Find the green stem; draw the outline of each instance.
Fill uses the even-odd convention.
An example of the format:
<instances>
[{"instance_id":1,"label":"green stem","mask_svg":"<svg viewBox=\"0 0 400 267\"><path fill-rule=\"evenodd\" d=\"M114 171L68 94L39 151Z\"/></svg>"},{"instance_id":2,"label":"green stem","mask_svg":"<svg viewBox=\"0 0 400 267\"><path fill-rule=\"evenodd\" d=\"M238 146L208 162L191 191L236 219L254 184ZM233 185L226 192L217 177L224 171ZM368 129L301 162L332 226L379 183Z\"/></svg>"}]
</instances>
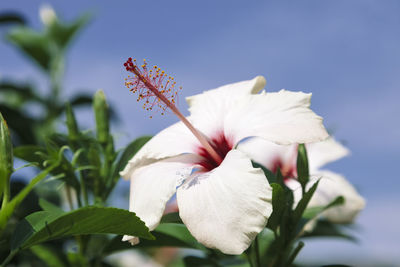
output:
<instances>
[{"instance_id":1,"label":"green stem","mask_svg":"<svg viewBox=\"0 0 400 267\"><path fill-rule=\"evenodd\" d=\"M79 171L80 175L80 183L81 191L82 193L85 206L88 206L89 204L88 196L85 183L84 178L81 171L80 173Z\"/></svg>"},{"instance_id":2,"label":"green stem","mask_svg":"<svg viewBox=\"0 0 400 267\"><path fill-rule=\"evenodd\" d=\"M294 261L300 251L304 246L304 242L300 241L289 258L287 265L290 266Z\"/></svg>"},{"instance_id":3,"label":"green stem","mask_svg":"<svg viewBox=\"0 0 400 267\"><path fill-rule=\"evenodd\" d=\"M9 177L7 181L5 184L4 190L3 193L3 198L1 210L3 210L6 206L8 203L10 199L10 186Z\"/></svg>"},{"instance_id":4,"label":"green stem","mask_svg":"<svg viewBox=\"0 0 400 267\"><path fill-rule=\"evenodd\" d=\"M260 257L259 250L259 246L258 235L257 235L254 242L255 255L256 259L256 265L257 267L261 267Z\"/></svg>"},{"instance_id":5,"label":"green stem","mask_svg":"<svg viewBox=\"0 0 400 267\"><path fill-rule=\"evenodd\" d=\"M252 258L250 254L251 254L248 250L245 254L250 265L250 267L255 267L255 264L254 266L253 262Z\"/></svg>"},{"instance_id":6,"label":"green stem","mask_svg":"<svg viewBox=\"0 0 400 267\"><path fill-rule=\"evenodd\" d=\"M6 267L8 264L18 252L20 250L14 250L10 252L10 253L5 260L1 263L0 267Z\"/></svg>"},{"instance_id":7,"label":"green stem","mask_svg":"<svg viewBox=\"0 0 400 267\"><path fill-rule=\"evenodd\" d=\"M67 185L65 186L67 201L68 202L71 212L74 209L72 201L72 197L71 193L70 189L71 190L69 186Z\"/></svg>"}]
</instances>

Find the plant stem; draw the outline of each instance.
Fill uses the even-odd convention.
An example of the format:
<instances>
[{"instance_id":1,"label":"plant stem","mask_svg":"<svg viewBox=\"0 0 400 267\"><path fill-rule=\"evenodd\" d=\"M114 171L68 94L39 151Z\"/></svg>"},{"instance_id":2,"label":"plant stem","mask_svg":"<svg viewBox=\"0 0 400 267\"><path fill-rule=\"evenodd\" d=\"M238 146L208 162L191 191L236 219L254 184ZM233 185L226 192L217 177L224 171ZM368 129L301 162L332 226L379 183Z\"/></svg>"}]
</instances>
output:
<instances>
[{"instance_id":1,"label":"plant stem","mask_svg":"<svg viewBox=\"0 0 400 267\"><path fill-rule=\"evenodd\" d=\"M87 206L89 205L88 196L85 183L83 175L82 176L82 171L79 171L80 184L81 190L83 197L84 205Z\"/></svg>"},{"instance_id":2,"label":"plant stem","mask_svg":"<svg viewBox=\"0 0 400 267\"><path fill-rule=\"evenodd\" d=\"M300 241L297 246L294 250L289 259L287 263L289 267L292 264L300 251L304 246L304 242Z\"/></svg>"},{"instance_id":3,"label":"plant stem","mask_svg":"<svg viewBox=\"0 0 400 267\"><path fill-rule=\"evenodd\" d=\"M18 252L20 250L14 250L10 252L10 253L5 260L1 263L0 267L6 267L8 264Z\"/></svg>"},{"instance_id":4,"label":"plant stem","mask_svg":"<svg viewBox=\"0 0 400 267\"><path fill-rule=\"evenodd\" d=\"M260 257L259 250L259 246L258 235L257 235L254 242L255 255L256 259L256 265L257 267L261 267Z\"/></svg>"},{"instance_id":5,"label":"plant stem","mask_svg":"<svg viewBox=\"0 0 400 267\"><path fill-rule=\"evenodd\" d=\"M3 198L1 210L3 210L6 206L8 203L10 199L10 184L8 181L5 185L3 193ZM8 180L9 182L9 177Z\"/></svg>"},{"instance_id":6,"label":"plant stem","mask_svg":"<svg viewBox=\"0 0 400 267\"><path fill-rule=\"evenodd\" d=\"M253 263L253 262L252 258L250 254L251 254L248 250L245 254L250 265L250 267L255 267Z\"/></svg>"},{"instance_id":7,"label":"plant stem","mask_svg":"<svg viewBox=\"0 0 400 267\"><path fill-rule=\"evenodd\" d=\"M71 211L74 209L72 201L71 189L70 188L67 184L65 187L67 200L68 203Z\"/></svg>"}]
</instances>

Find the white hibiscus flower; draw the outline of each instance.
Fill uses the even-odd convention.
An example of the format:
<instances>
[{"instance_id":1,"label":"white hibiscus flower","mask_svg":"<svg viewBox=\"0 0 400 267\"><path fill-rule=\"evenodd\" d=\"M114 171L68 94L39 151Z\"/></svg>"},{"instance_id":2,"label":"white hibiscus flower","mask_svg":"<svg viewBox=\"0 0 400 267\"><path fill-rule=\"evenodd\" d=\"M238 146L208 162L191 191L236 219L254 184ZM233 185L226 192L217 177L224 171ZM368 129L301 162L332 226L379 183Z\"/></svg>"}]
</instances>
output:
<instances>
[{"instance_id":1,"label":"white hibiscus flower","mask_svg":"<svg viewBox=\"0 0 400 267\"><path fill-rule=\"evenodd\" d=\"M328 163L339 159L349 154L349 150L332 138L329 138L321 142L306 144L311 178L307 186L309 189L316 181L320 180L317 189L309 203L308 207L313 207L326 206L339 196L343 196L346 202L342 205L333 207L323 212L322 216L332 223L351 223L357 215L365 206L365 200L360 196L352 185L342 176L333 172L319 169L324 165ZM253 138L244 142L239 145L238 149L245 152L255 161L263 165L274 172L279 167L285 179L286 185L294 191L295 206L301 198L301 188L300 183L296 180L297 174L296 169L297 149L297 145L279 145L263 140ZM308 230L312 230L312 224L308 226Z\"/></svg>"},{"instance_id":2,"label":"white hibiscus flower","mask_svg":"<svg viewBox=\"0 0 400 267\"><path fill-rule=\"evenodd\" d=\"M170 94L167 98L172 99L167 106L184 122L179 122L165 129L152 138L129 162L120 175L131 180L130 197L130 210L136 213L152 231L159 223L168 200L176 193L180 217L191 233L199 242L210 248L215 248L227 254L240 254L247 249L256 236L265 226L272 211L271 199L272 191L261 169L253 168L250 157L235 147L245 137L256 136L280 144L304 143L326 139L328 135L322 123L322 119L309 109L311 94L281 90L275 93L260 92L265 86L265 79L260 76L250 80L227 85L187 98L191 115L185 119L172 103L176 102ZM146 63L142 65L143 70L139 70L130 58L125 64L127 70L134 73L135 77L127 81L126 85L139 94L139 101L143 96L155 94L164 101L158 94L167 91L168 87L152 80L165 74L156 67L152 73L146 67ZM160 103L158 100L146 100L144 108L151 109ZM123 240L130 241L133 245L139 241L136 237L125 236ZM149 88L151 92L142 90Z\"/></svg>"}]
</instances>

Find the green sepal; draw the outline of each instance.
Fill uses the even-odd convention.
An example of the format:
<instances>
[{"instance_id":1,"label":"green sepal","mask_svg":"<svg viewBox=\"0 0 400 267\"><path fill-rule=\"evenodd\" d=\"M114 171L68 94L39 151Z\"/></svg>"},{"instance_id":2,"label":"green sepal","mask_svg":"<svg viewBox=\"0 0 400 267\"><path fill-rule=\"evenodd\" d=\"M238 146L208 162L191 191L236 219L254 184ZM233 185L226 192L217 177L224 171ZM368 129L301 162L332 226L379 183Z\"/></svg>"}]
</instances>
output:
<instances>
[{"instance_id":1,"label":"green sepal","mask_svg":"<svg viewBox=\"0 0 400 267\"><path fill-rule=\"evenodd\" d=\"M10 177L13 172L13 148L11 140L10 131L9 133L8 127L1 113L0 114L0 198L4 192L3 204L3 208L7 203L10 197L9 193L10 189Z\"/></svg>"},{"instance_id":2,"label":"green sepal","mask_svg":"<svg viewBox=\"0 0 400 267\"><path fill-rule=\"evenodd\" d=\"M300 183L304 193L307 184L309 180L309 167L307 153L306 149L304 144L299 144L298 147L297 164L297 168L298 180Z\"/></svg>"}]
</instances>

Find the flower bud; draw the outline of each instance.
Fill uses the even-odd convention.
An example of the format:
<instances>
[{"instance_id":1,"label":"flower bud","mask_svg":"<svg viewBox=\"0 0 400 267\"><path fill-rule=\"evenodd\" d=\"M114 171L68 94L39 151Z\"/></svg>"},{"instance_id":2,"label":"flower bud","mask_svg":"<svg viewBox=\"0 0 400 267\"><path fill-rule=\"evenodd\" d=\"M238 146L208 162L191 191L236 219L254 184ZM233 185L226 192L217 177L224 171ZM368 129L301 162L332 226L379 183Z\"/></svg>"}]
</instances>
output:
<instances>
[{"instance_id":1,"label":"flower bud","mask_svg":"<svg viewBox=\"0 0 400 267\"><path fill-rule=\"evenodd\" d=\"M13 149L10 135L7 124L0 112L0 195L9 187L9 183L10 177L13 171Z\"/></svg>"}]
</instances>

